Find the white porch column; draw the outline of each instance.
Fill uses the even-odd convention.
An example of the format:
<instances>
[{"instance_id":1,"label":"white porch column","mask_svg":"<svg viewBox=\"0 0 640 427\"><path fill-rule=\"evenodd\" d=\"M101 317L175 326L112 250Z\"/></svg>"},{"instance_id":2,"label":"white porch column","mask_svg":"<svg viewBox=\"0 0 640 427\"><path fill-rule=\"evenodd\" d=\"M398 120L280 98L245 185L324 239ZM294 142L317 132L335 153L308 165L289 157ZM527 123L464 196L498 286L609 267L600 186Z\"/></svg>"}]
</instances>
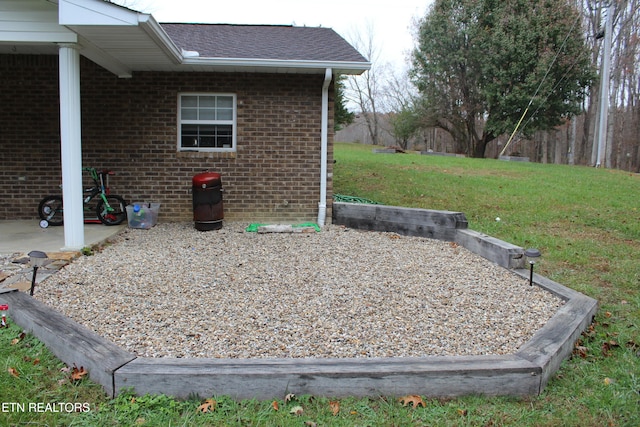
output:
<instances>
[{"instance_id":1,"label":"white porch column","mask_svg":"<svg viewBox=\"0 0 640 427\"><path fill-rule=\"evenodd\" d=\"M82 173L81 123L80 78L80 57L77 44L60 44L59 49L59 70L61 159L64 208L64 229L65 245L63 249L72 250L78 250L84 247L84 231Z\"/></svg>"}]
</instances>

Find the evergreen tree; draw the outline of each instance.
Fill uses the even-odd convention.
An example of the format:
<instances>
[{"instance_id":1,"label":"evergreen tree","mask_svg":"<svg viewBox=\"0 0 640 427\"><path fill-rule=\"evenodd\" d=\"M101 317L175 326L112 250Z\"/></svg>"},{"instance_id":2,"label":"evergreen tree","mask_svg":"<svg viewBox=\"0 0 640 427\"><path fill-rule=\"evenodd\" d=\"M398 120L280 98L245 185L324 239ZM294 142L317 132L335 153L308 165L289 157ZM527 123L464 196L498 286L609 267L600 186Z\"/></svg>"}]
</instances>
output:
<instances>
[{"instance_id":1,"label":"evergreen tree","mask_svg":"<svg viewBox=\"0 0 640 427\"><path fill-rule=\"evenodd\" d=\"M346 76L341 75L336 78L335 84L334 113L334 130L338 130L347 125L353 122L355 115L353 112L348 111L345 105L345 96L344 96Z\"/></svg>"},{"instance_id":2,"label":"evergreen tree","mask_svg":"<svg viewBox=\"0 0 640 427\"><path fill-rule=\"evenodd\" d=\"M419 22L417 46L413 53L412 78L421 93L423 122L446 129L457 143L464 146L468 155L483 158L487 144L502 134L511 132L527 109L525 135L556 126L569 116L577 113L594 76L583 34L579 13L569 0L436 0L426 16Z\"/></svg>"}]
</instances>

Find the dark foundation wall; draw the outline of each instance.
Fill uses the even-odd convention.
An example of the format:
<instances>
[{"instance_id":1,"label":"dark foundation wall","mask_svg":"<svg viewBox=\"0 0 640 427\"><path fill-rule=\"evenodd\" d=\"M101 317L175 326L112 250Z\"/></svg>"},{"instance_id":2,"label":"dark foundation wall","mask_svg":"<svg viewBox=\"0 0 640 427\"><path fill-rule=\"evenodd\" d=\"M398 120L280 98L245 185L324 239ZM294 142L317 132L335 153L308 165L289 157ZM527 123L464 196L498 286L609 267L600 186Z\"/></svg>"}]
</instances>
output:
<instances>
[{"instance_id":1,"label":"dark foundation wall","mask_svg":"<svg viewBox=\"0 0 640 427\"><path fill-rule=\"evenodd\" d=\"M132 79L120 79L84 58L81 67L82 127L83 165L112 169L117 173L110 181L113 192L130 201L152 201L161 203L160 220L192 220L191 177L207 169L221 173L224 192L225 220L286 222L316 220L320 183L320 136L322 75L234 73L135 73ZM3 122L0 137L0 219L37 219L37 202L43 195L59 193L61 178L59 122L58 61L56 56L0 55L0 118ZM233 153L177 152L177 105L179 92L210 92L235 93L237 97L237 151ZM328 172L331 177L333 136L330 130ZM331 95L329 129L333 128ZM330 177L327 185L330 196L332 185ZM327 218L331 217L329 196Z\"/></svg>"}]
</instances>

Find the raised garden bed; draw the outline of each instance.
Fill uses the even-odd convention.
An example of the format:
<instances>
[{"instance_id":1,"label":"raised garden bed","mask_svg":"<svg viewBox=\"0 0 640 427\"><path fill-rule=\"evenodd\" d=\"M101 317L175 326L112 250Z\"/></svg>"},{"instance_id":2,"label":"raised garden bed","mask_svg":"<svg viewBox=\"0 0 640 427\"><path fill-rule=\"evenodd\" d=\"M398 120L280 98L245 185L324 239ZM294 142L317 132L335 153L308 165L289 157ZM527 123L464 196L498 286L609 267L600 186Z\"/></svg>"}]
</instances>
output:
<instances>
[{"instance_id":1,"label":"raised garden bed","mask_svg":"<svg viewBox=\"0 0 640 427\"><path fill-rule=\"evenodd\" d=\"M85 367L93 380L101 384L109 395L114 395L124 388L133 388L138 394L153 393L178 396L226 394L237 398L272 399L288 393L334 396L366 396L419 394L429 396L445 397L469 394L500 395L535 395L541 392L562 361L571 354L574 342L591 322L597 308L596 301L538 275L534 275L535 284L557 295L566 301L550 321L514 354L491 356L440 356L407 358L311 359L193 359L136 357L23 293L11 290L0 295L0 302L11 305L11 318L24 328L31 331L41 340L65 363ZM467 229L466 219L462 213L409 209L377 205L361 205L334 203L334 223L346 225L351 228L394 231L400 234L419 235L455 242L528 279L528 270L523 269L522 248Z\"/></svg>"}]
</instances>

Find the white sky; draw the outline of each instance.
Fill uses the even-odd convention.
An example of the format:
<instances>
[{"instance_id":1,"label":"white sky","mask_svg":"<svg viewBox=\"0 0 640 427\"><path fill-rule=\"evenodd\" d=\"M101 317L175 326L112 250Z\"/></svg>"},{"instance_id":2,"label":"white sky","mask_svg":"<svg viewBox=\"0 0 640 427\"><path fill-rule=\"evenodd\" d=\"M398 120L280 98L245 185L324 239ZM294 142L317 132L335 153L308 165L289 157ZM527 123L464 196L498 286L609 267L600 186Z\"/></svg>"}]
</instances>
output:
<instances>
[{"instance_id":1,"label":"white sky","mask_svg":"<svg viewBox=\"0 0 640 427\"><path fill-rule=\"evenodd\" d=\"M430 0L319 0L315 1L301 0L233 0L229 1L209 0L116 0L117 3L123 4L133 9L152 14L158 22L257 24L279 24L303 26L319 26L332 28L348 41L353 41L359 32L365 40L369 27L373 28L373 44L375 49L379 51L379 63L389 62L394 69L401 70L405 68L407 55L414 45L411 32L413 19L425 16Z\"/></svg>"}]
</instances>

